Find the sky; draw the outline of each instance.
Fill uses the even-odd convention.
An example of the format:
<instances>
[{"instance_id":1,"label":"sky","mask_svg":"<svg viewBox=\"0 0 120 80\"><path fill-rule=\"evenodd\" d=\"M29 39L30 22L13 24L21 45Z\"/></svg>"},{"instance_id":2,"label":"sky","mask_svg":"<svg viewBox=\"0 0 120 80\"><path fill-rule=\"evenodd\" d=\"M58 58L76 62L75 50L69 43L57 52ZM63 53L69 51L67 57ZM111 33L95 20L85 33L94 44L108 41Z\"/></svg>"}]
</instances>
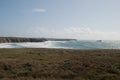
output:
<instances>
[{"instance_id":1,"label":"sky","mask_svg":"<svg viewBox=\"0 0 120 80\"><path fill-rule=\"evenodd\" d=\"M109 40L120 40L120 0L0 0L0 36L3 37L35 37L42 38L40 37L51 38L73 38L83 40Z\"/></svg>"}]
</instances>

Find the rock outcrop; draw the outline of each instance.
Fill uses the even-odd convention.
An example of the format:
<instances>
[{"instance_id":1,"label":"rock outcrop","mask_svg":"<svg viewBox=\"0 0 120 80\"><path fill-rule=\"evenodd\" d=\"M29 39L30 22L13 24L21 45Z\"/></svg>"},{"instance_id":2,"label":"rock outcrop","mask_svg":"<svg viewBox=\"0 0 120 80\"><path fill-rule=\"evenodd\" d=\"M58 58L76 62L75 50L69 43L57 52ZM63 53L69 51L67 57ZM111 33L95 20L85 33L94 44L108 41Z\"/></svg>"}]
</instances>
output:
<instances>
[{"instance_id":1,"label":"rock outcrop","mask_svg":"<svg viewBox=\"0 0 120 80\"><path fill-rule=\"evenodd\" d=\"M66 41L77 40L75 39L62 39L48 38L31 38L17 37L0 37L0 43L9 43L14 42L12 43L17 42L38 42L51 41Z\"/></svg>"},{"instance_id":2,"label":"rock outcrop","mask_svg":"<svg viewBox=\"0 0 120 80\"><path fill-rule=\"evenodd\" d=\"M28 38L16 37L0 37L0 43L4 43L17 42L43 42L48 40L44 38Z\"/></svg>"},{"instance_id":3,"label":"rock outcrop","mask_svg":"<svg viewBox=\"0 0 120 80\"><path fill-rule=\"evenodd\" d=\"M57 38L59 39L55 38L46 38L47 40L52 41L76 41L76 39L63 39Z\"/></svg>"}]
</instances>

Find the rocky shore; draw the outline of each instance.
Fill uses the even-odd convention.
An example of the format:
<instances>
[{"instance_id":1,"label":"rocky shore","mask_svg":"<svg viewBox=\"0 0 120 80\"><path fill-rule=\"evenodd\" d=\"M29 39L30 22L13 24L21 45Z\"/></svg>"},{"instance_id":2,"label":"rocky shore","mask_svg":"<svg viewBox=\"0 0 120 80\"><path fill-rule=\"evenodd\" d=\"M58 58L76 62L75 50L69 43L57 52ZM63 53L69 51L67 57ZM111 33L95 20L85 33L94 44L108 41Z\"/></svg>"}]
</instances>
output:
<instances>
[{"instance_id":1,"label":"rocky shore","mask_svg":"<svg viewBox=\"0 0 120 80\"><path fill-rule=\"evenodd\" d=\"M0 37L0 43L4 43L17 42L38 42L51 41L65 41L76 40L74 39L61 39L47 38L32 38L18 37Z\"/></svg>"},{"instance_id":2,"label":"rocky shore","mask_svg":"<svg viewBox=\"0 0 120 80\"><path fill-rule=\"evenodd\" d=\"M16 37L0 37L0 43L4 43L17 42L40 42L47 41L47 39L41 38L28 38Z\"/></svg>"}]
</instances>

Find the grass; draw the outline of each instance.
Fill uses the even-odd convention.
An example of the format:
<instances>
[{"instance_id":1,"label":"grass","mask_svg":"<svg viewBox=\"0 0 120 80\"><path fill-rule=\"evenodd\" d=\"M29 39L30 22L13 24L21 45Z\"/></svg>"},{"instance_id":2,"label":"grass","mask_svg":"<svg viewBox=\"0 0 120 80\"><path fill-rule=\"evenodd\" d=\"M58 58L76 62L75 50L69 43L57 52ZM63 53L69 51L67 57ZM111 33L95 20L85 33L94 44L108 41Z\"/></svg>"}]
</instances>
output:
<instances>
[{"instance_id":1,"label":"grass","mask_svg":"<svg viewBox=\"0 0 120 80\"><path fill-rule=\"evenodd\" d=\"M120 50L76 50L58 49L0 49L0 80L120 80Z\"/></svg>"}]
</instances>

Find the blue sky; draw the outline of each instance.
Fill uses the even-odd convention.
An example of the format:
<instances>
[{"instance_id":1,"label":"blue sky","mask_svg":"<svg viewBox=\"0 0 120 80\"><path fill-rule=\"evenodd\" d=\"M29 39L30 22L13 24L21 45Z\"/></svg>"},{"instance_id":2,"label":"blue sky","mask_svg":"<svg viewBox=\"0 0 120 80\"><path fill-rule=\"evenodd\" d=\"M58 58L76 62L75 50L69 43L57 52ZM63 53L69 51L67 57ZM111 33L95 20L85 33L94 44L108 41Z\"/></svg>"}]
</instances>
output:
<instances>
[{"instance_id":1,"label":"blue sky","mask_svg":"<svg viewBox=\"0 0 120 80\"><path fill-rule=\"evenodd\" d=\"M91 39L89 40L96 39L115 39L120 40L120 21L120 0L0 0L0 36L12 36L31 37L43 37L62 38L68 38L87 39Z\"/></svg>"}]
</instances>

